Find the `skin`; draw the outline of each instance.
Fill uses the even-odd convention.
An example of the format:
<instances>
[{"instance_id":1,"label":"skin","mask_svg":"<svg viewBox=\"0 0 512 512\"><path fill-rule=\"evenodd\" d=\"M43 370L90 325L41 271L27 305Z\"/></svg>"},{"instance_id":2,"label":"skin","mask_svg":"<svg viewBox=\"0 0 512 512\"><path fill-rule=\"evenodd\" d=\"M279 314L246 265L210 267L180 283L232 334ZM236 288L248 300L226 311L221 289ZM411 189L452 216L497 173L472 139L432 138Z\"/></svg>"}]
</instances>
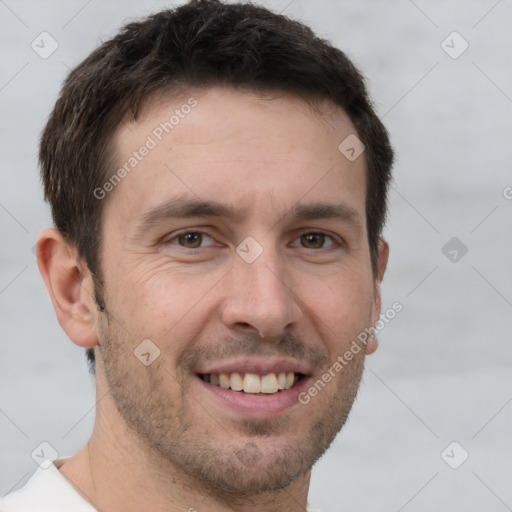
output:
<instances>
[{"instance_id":1,"label":"skin","mask_svg":"<svg viewBox=\"0 0 512 512\"><path fill-rule=\"evenodd\" d=\"M53 301L59 322L71 340L81 347L97 347L97 402L95 426L89 442L59 469L85 499L104 512L150 510L154 511L305 510L312 464L328 447L348 415L360 381L365 356L378 348L375 337L306 405L295 402L280 414L241 414L207 392L195 373L236 358L247 363L256 358L269 363L289 358L304 365L313 384L363 331L378 320L381 306L379 287L388 259L387 242L379 243L378 272L373 275L367 238L365 207L366 187L364 155L351 162L338 150L339 143L355 130L347 115L328 102L319 103L320 112L303 100L284 94L268 94L212 88L180 97L153 97L140 119L120 125L113 139L117 163L121 166L161 122L193 96L198 105L104 198L102 264L105 286L106 313L99 312L93 298L93 282L86 266L55 229L44 230L38 238L38 264ZM236 218L209 216L164 219L150 228L138 229L143 213L173 198L221 202L239 210ZM334 218L295 219L289 216L294 206L327 202L341 203L355 214L351 220ZM153 363L145 367L132 351L147 338L161 351ZM264 251L249 264L235 250L250 235Z\"/></svg>"}]
</instances>

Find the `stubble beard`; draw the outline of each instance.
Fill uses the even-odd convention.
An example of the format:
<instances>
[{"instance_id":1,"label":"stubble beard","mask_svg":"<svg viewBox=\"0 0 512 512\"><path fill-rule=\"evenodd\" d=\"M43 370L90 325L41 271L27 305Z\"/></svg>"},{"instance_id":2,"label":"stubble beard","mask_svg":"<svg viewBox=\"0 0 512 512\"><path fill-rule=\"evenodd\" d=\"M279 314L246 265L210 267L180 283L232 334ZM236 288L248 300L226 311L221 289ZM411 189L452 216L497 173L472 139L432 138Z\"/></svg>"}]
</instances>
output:
<instances>
[{"instance_id":1,"label":"stubble beard","mask_svg":"<svg viewBox=\"0 0 512 512\"><path fill-rule=\"evenodd\" d=\"M322 400L323 407L300 441L287 439L283 432L294 432L292 418L285 416L276 418L246 419L227 425L219 418L211 417L210 425L225 437L225 430L229 431L229 444L221 444L214 431L209 431L205 422L199 419L206 414L188 390L187 372L178 365L175 375L171 375L165 365L164 357L160 357L149 367L144 367L132 352L137 342L126 339L126 332L116 328L116 322L111 322L103 331L98 352L110 393L120 415L139 443L148 452L148 459L168 467L170 476L180 471L190 479L200 482L204 491L227 501L244 496L248 497L285 488L310 469L328 448L346 421L359 387L364 365L364 354L354 358L332 382L311 401ZM307 404L304 408L303 420L311 422ZM177 400L170 397L170 380L176 393Z\"/></svg>"}]
</instances>

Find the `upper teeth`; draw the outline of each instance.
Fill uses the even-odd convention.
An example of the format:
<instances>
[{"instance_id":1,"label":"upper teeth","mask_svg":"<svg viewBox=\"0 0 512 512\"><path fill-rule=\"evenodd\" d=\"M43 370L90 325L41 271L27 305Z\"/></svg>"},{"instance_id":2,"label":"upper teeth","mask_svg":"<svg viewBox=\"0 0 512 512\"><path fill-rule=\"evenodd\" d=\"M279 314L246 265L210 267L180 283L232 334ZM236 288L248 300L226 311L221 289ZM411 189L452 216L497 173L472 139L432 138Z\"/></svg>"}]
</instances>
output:
<instances>
[{"instance_id":1,"label":"upper teeth","mask_svg":"<svg viewBox=\"0 0 512 512\"><path fill-rule=\"evenodd\" d=\"M235 372L230 374L225 373L204 375L204 380L208 381L212 384L219 386L226 389L231 389L235 391L243 391L246 393L266 393L268 394L275 393L279 390L288 389L293 386L295 379L295 372L290 372L270 373L262 376L250 373L242 374Z\"/></svg>"}]
</instances>

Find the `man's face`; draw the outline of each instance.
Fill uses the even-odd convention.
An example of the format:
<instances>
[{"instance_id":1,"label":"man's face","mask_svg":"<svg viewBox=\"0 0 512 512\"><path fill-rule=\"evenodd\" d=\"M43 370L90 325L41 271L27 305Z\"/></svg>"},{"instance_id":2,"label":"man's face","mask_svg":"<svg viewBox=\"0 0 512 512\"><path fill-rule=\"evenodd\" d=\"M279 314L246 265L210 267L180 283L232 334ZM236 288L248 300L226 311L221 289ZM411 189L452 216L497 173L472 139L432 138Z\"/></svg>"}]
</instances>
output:
<instances>
[{"instance_id":1,"label":"man's face","mask_svg":"<svg viewBox=\"0 0 512 512\"><path fill-rule=\"evenodd\" d=\"M378 318L379 301L372 272L366 229L364 156L350 162L337 147L355 129L346 115L339 111L329 122L303 101L283 94L271 97L216 88L194 94L193 108L180 108L190 99L156 99L139 122L122 125L115 136L117 170L138 150L138 161L105 200L102 257L107 315L99 316L99 380L104 376L121 417L153 455L213 487L238 492L255 492L283 487L308 470L329 445L346 419L359 385L364 359L364 348L304 405L297 398L311 387L351 345L356 336ZM157 128L179 110L181 119L167 133Z\"/></svg>"}]
</instances>

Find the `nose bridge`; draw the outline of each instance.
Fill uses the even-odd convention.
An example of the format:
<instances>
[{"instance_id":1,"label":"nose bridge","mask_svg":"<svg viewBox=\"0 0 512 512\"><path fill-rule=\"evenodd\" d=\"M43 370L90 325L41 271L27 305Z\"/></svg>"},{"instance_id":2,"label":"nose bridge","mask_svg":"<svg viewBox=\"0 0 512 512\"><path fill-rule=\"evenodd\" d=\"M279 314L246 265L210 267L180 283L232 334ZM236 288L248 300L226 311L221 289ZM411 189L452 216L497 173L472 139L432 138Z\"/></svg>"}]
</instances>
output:
<instances>
[{"instance_id":1,"label":"nose bridge","mask_svg":"<svg viewBox=\"0 0 512 512\"><path fill-rule=\"evenodd\" d=\"M275 336L283 333L288 327L299 319L300 311L290 284L285 265L277 250L271 247L261 247L259 255L253 259L244 257L244 253L240 253L240 248L252 251L256 250L249 240L248 246L240 245L233 269L234 274L231 287L227 294L224 312L224 322L233 328L251 327L258 331L261 336Z\"/></svg>"}]
</instances>

